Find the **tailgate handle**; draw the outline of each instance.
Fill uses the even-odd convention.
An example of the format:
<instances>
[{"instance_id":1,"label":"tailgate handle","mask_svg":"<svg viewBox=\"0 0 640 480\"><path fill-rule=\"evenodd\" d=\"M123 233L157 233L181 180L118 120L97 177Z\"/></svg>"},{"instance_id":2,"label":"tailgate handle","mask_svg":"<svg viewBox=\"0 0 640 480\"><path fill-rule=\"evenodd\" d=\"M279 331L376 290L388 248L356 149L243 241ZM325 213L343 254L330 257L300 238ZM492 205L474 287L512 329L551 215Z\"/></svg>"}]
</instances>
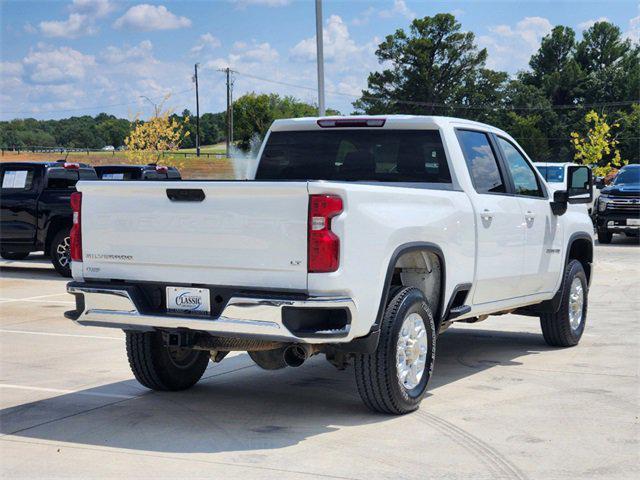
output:
<instances>
[{"instance_id":1,"label":"tailgate handle","mask_svg":"<svg viewBox=\"0 0 640 480\"><path fill-rule=\"evenodd\" d=\"M197 202L202 202L205 198L205 192L201 189L167 189L166 192L168 198L172 201Z\"/></svg>"}]
</instances>

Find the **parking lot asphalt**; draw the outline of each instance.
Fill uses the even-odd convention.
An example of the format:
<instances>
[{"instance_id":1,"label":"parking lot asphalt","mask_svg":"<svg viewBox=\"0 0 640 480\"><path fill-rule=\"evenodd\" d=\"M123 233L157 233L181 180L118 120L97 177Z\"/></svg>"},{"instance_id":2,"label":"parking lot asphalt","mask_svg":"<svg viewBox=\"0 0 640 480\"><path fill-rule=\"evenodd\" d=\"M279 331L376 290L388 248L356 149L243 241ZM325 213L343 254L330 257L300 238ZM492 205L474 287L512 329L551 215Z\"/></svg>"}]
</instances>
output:
<instances>
[{"instance_id":1,"label":"parking lot asphalt","mask_svg":"<svg viewBox=\"0 0 640 480\"><path fill-rule=\"evenodd\" d=\"M0 475L4 478L297 478L452 478L486 479L637 478L640 473L640 381L640 248L635 241L617 237L612 245L596 247L595 275L590 293L588 323L580 345L570 349L551 349L544 344L537 319L511 315L493 317L479 324L455 326L439 337L435 370L428 393L419 411L399 418L370 413L359 401L352 370L338 371L319 356L299 368L270 372L262 371L244 354L235 354L208 369L203 379L192 390L176 393L153 393L135 382L127 364L122 331L77 326L62 316L73 300L64 290L65 282L41 256L23 262L0 262Z\"/></svg>"}]
</instances>

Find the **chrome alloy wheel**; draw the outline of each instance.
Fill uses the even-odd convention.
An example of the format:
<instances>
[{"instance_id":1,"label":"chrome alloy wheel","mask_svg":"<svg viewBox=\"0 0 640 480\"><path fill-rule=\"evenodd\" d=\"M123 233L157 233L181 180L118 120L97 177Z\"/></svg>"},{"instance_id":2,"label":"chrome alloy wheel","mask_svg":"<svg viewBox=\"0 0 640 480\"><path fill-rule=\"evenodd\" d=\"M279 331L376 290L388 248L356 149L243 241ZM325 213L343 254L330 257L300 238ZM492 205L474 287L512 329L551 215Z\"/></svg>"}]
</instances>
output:
<instances>
[{"instance_id":1,"label":"chrome alloy wheel","mask_svg":"<svg viewBox=\"0 0 640 480\"><path fill-rule=\"evenodd\" d=\"M397 376L400 383L405 389L410 390L418 386L424 374L428 350L428 342L427 333L423 319L418 313L411 313L404 320L398 336L396 351L396 356Z\"/></svg>"},{"instance_id":2,"label":"chrome alloy wheel","mask_svg":"<svg viewBox=\"0 0 640 480\"><path fill-rule=\"evenodd\" d=\"M65 237L62 242L58 244L56 250L57 256L57 260L60 266L65 268L69 265L71 260L70 255L70 237Z\"/></svg>"},{"instance_id":3,"label":"chrome alloy wheel","mask_svg":"<svg viewBox=\"0 0 640 480\"><path fill-rule=\"evenodd\" d=\"M580 278L575 277L572 282L569 294L569 319L572 330L577 330L580 326L583 317L584 291Z\"/></svg>"}]
</instances>

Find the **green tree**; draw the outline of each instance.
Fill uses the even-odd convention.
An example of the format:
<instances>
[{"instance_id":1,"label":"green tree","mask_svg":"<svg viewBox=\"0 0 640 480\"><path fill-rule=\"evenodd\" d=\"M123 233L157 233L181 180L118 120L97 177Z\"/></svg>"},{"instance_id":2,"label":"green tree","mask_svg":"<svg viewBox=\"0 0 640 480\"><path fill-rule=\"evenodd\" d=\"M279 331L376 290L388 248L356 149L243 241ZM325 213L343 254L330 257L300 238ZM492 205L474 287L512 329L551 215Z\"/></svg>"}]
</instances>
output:
<instances>
[{"instance_id":1,"label":"green tree","mask_svg":"<svg viewBox=\"0 0 640 480\"><path fill-rule=\"evenodd\" d=\"M619 168L628 163L628 161L623 160L617 147L618 143L611 130L620 126L616 122L611 125L608 123L606 114L600 115L596 112L592 110L585 115L584 120L587 129L586 133L582 135L576 132L571 133L572 141L575 151L574 159L583 164L592 166L595 175L600 176L605 176L613 170Z\"/></svg>"},{"instance_id":2,"label":"green tree","mask_svg":"<svg viewBox=\"0 0 640 480\"><path fill-rule=\"evenodd\" d=\"M507 77L484 69L487 53L485 49L479 50L474 43L474 33L463 32L461 25L452 14L437 14L412 21L408 32L400 28L392 35L388 35L375 52L379 62L387 67L380 72L369 73L368 88L362 92L362 97L353 104L357 111L373 114L378 113L404 113L425 114L448 113L439 107L400 102L416 102L430 104L442 104L474 101L483 96L490 97Z\"/></svg>"},{"instance_id":3,"label":"green tree","mask_svg":"<svg viewBox=\"0 0 640 480\"><path fill-rule=\"evenodd\" d=\"M234 102L233 106L234 112L234 140L238 141L241 148L248 149L252 137L256 134L262 138L274 120L282 118L292 118L317 115L317 107L297 100L291 96L283 97L276 94L257 94L252 92L244 95ZM337 111L328 109L327 115L339 114Z\"/></svg>"}]
</instances>

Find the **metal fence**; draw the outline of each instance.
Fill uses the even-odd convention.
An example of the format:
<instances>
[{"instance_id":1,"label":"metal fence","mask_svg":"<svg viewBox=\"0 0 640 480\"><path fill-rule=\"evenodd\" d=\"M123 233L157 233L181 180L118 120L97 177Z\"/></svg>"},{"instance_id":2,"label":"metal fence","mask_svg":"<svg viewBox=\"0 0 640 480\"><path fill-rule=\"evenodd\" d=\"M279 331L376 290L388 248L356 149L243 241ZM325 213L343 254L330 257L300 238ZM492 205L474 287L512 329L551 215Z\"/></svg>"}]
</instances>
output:
<instances>
[{"instance_id":1,"label":"metal fence","mask_svg":"<svg viewBox=\"0 0 640 480\"><path fill-rule=\"evenodd\" d=\"M1 155L4 156L6 151L19 155L21 152L26 153L38 153L61 154L73 153L78 154L84 154L89 155L93 153L99 153L103 155L111 154L113 156L122 154L127 150L109 150L85 148L44 147L35 146L25 147L4 147L0 147ZM181 156L185 158L192 157L197 157L196 152L166 151L161 152L161 157L177 157ZM201 152L199 157L212 158L225 158L228 156L224 153Z\"/></svg>"}]
</instances>

